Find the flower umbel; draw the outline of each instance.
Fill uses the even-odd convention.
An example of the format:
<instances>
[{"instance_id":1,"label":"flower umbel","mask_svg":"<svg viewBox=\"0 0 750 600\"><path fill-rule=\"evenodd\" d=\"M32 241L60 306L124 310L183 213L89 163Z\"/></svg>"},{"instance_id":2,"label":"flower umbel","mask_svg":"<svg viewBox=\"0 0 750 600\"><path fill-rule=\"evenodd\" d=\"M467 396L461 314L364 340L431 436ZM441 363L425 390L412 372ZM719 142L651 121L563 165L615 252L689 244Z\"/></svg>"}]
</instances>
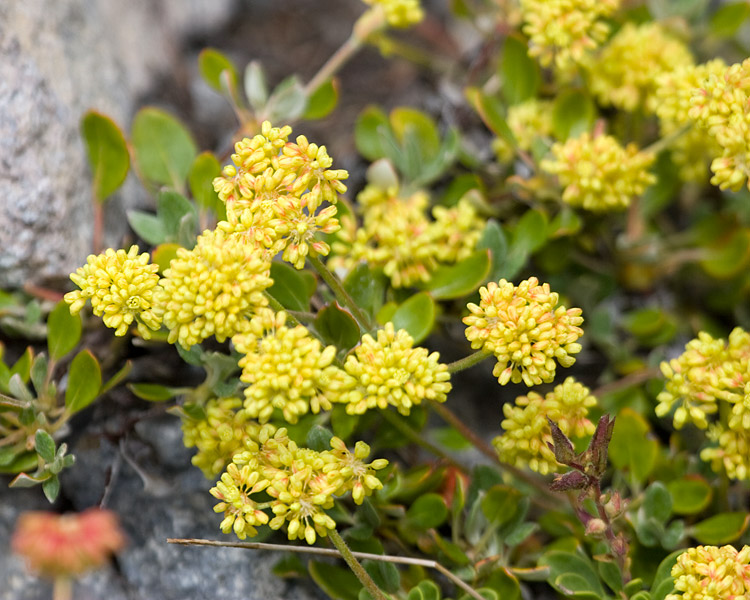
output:
<instances>
[{"instance_id":1,"label":"flower umbel","mask_svg":"<svg viewBox=\"0 0 750 600\"><path fill-rule=\"evenodd\" d=\"M585 209L599 212L626 209L633 198L643 193L648 186L656 181L655 176L649 173L648 169L655 159L654 155L639 151L635 145L631 144L623 148L614 137L603 135L592 138L587 132L579 137L568 139L564 144L556 143L551 149L556 160L544 160L541 164L542 169L558 176L561 184L565 187L562 197L563 201L573 206L580 206Z\"/></svg>"},{"instance_id":2,"label":"flower umbel","mask_svg":"<svg viewBox=\"0 0 750 600\"><path fill-rule=\"evenodd\" d=\"M419 405L424 399L444 402L451 388L450 377L446 365L439 362L438 352L429 353L427 349L413 346L413 338L404 330L397 330L390 322L377 332L377 339L366 333L360 343L348 357L345 363L345 371L356 380L356 387L343 395L341 401L347 403L346 409L349 414L361 414L372 408L386 409L390 403L402 414L408 415L413 405Z\"/></svg>"},{"instance_id":3,"label":"flower umbel","mask_svg":"<svg viewBox=\"0 0 750 600\"><path fill-rule=\"evenodd\" d=\"M68 303L72 314L78 314L89 298L94 314L101 317L106 326L115 329L115 336L123 336L134 321L141 336L147 339L151 338L151 331L160 329L161 322L161 312L155 298L160 290L158 271L158 266L149 262L149 253L138 254L139 246L131 246L128 251L108 249L102 254L88 256L86 264L69 277L81 289L66 293L64 299Z\"/></svg>"},{"instance_id":4,"label":"flower umbel","mask_svg":"<svg viewBox=\"0 0 750 600\"><path fill-rule=\"evenodd\" d=\"M125 544L125 538L118 524L115 514L109 511L96 508L92 508L79 513L61 515L49 512L24 512L19 518L12 540L12 549L26 559L30 568L41 575L53 577L62 576L77 576L89 570L103 566L112 554L118 552Z\"/></svg>"},{"instance_id":5,"label":"flower umbel","mask_svg":"<svg viewBox=\"0 0 750 600\"><path fill-rule=\"evenodd\" d=\"M160 302L165 308L163 323L170 330L168 341L188 348L214 335L219 342L248 329L250 319L257 309L268 304L263 291L273 283L270 277L270 263L259 257L252 246L243 242L241 237L218 230L212 231L206 230L199 238L193 251L181 248L164 273Z\"/></svg>"},{"instance_id":6,"label":"flower umbel","mask_svg":"<svg viewBox=\"0 0 750 600\"><path fill-rule=\"evenodd\" d=\"M580 352L582 346L575 341L584 333L579 326L583 321L579 308L568 309L558 305L558 294L551 292L548 284L539 284L538 279L532 277L516 286L502 278L498 283L491 282L485 287L480 288L480 305L470 303L466 306L472 314L462 319L467 328L465 334L474 349L482 348L494 353L498 361L493 371L500 384L524 382L528 387L553 380L556 368L556 359L563 367L570 367L575 361L573 354Z\"/></svg>"},{"instance_id":7,"label":"flower umbel","mask_svg":"<svg viewBox=\"0 0 750 600\"><path fill-rule=\"evenodd\" d=\"M421 22L424 17L424 12L421 5L420 0L362 0L367 4L373 6L381 7L385 14L386 21L389 26L396 28L408 28Z\"/></svg>"},{"instance_id":8,"label":"flower umbel","mask_svg":"<svg viewBox=\"0 0 750 600\"><path fill-rule=\"evenodd\" d=\"M690 548L678 556L677 561L670 572L675 581L675 588L678 593L667 595L665 600L691 600L746 599L750 593L750 546L746 546L740 551L730 545L721 547L711 546L700 546L696 548Z\"/></svg>"}]
</instances>

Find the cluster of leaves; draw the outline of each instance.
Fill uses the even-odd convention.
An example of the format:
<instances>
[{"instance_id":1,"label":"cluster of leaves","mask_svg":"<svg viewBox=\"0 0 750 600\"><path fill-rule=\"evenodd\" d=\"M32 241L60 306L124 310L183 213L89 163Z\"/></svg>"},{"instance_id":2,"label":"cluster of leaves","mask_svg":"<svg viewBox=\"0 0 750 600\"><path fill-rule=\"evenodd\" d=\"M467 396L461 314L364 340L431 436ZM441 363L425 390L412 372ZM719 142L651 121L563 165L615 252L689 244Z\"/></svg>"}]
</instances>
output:
<instances>
[{"instance_id":1,"label":"cluster of leaves","mask_svg":"<svg viewBox=\"0 0 750 600\"><path fill-rule=\"evenodd\" d=\"M584 73L542 68L533 57L514 2L486 3L466 0L453 2L454 18L496 25L477 42L488 63L438 76L463 89L465 100L478 116L461 132L414 108L363 108L353 133L357 150L367 161L391 166L370 171L385 189L396 180L402 198L423 190L435 206L453 208L467 200L485 224L473 251L453 264L437 265L426 280L408 287L395 286L381 268L362 262L339 274L348 304L312 270L297 270L276 259L272 264L269 296L344 360L365 334L390 321L420 342L432 335L468 354L468 343L457 333L468 302L477 302L479 288L488 282L536 277L551 284L570 305L583 307L585 336L580 379L599 388L593 416L601 419L594 437L572 442L551 422L545 437L564 474L551 481L499 461L495 452L448 411L433 405L413 407L408 417L384 410L351 415L341 406L286 424L278 408L272 417L298 445L323 452L334 434L348 443L367 438L375 453L396 457L381 476L383 486L359 506L340 500L328 511L353 551L372 554L363 567L381 591L411 600L440 600L443 591L429 569L437 563L472 590L454 589L458 596L513 600L548 587L567 598L663 600L674 590L671 569L685 546L750 543L747 481L734 481L697 459L707 441L688 427L676 432L653 414L657 395L664 387L657 366L701 330L720 337L737 325L750 328L748 305L750 250L750 193L721 191L705 183L683 180L652 113L610 107L595 96ZM128 137L106 116L90 111L81 122L94 178L94 199L100 204L120 187L131 167L154 197L156 214L132 211L128 219L137 236L153 247L152 258L163 273L179 248L192 248L198 232L227 216L211 182L221 174L221 159L209 152L200 153L187 127L162 110L148 107L136 114ZM49 498L57 494L57 473L72 462L52 439L64 436L64 422L127 375L127 366L102 386L100 365L87 349L68 359L80 340L80 322L58 305L47 317L48 354L28 352L11 366L0 362L0 468L16 473L37 467L36 474L18 476L17 484L41 482ZM619 140L655 149L654 183L622 213L592 213L563 201L559 182L541 167L555 144L607 129ZM199 69L206 82L230 101L243 132L256 132L264 119L279 124L323 118L336 109L339 83L331 72L306 85L292 75L270 91L261 64L250 62L241 77L231 59L211 48L201 53ZM680 25L696 54L706 60L720 51L733 61L737 46L747 53L741 27L749 15L745 1L710 10L707 2L631 2L611 19L612 29L655 21ZM206 370L205 382L193 388L130 382L131 392L149 402L177 401L172 411L188 423L207 422L210 399L242 396L237 353L229 345L205 347L177 350L187 364ZM283 559L274 571L284 577L309 575L332 599L355 600L371 597L354 574L342 566L293 556ZM514 108L533 99L548 103L549 128L522 140L511 119ZM42 313L30 305L25 313L0 305L0 325L33 324ZM413 57L405 41L378 30L377 44ZM513 402L511 392L495 387L496 406L488 416L500 426L502 402ZM468 468L472 444L491 462ZM427 557L398 563L375 560L385 554ZM443 428L427 422L430 409L447 420ZM493 134L510 157L489 152ZM67 368L67 386L61 407L57 385ZM414 445L434 454L435 459L403 450ZM478 394L458 389L462 402L475 402ZM355 48L368 40L355 26ZM149 344L164 344L167 335L160 331ZM339 203L339 217L356 214Z\"/></svg>"}]
</instances>

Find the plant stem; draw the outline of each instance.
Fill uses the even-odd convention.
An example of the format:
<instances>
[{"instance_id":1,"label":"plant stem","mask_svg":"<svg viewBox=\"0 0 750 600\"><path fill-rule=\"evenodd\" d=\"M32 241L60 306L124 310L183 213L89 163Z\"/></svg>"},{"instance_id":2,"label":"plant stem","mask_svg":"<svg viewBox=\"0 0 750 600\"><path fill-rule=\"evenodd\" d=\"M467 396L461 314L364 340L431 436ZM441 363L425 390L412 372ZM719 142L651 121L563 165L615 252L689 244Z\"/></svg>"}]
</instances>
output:
<instances>
[{"instance_id":1,"label":"plant stem","mask_svg":"<svg viewBox=\"0 0 750 600\"><path fill-rule=\"evenodd\" d=\"M337 551L324 548L275 544L256 542L225 542L201 539L170 539L166 541L173 544L224 547L276 551L284 551L335 557L343 556ZM421 566L438 570L460 588L477 600L485 600L474 589L446 568L434 560L357 552L351 552L352 556L362 560L370 560L400 564Z\"/></svg>"},{"instance_id":2,"label":"plant stem","mask_svg":"<svg viewBox=\"0 0 750 600\"><path fill-rule=\"evenodd\" d=\"M329 531L329 537L334 545L355 575L375 600L389 600L387 596L381 591L354 555L351 550L335 528Z\"/></svg>"},{"instance_id":3,"label":"plant stem","mask_svg":"<svg viewBox=\"0 0 750 600\"><path fill-rule=\"evenodd\" d=\"M308 97L318 89L322 85L334 76L345 63L353 57L363 44L363 40L357 37L354 32L342 45L326 62L305 86L305 92Z\"/></svg>"},{"instance_id":4,"label":"plant stem","mask_svg":"<svg viewBox=\"0 0 750 600\"><path fill-rule=\"evenodd\" d=\"M455 467L465 473L469 473L470 469L453 458L443 449L427 440L389 409L386 409L379 412L385 419L413 442L435 455L445 460Z\"/></svg>"},{"instance_id":5,"label":"plant stem","mask_svg":"<svg viewBox=\"0 0 750 600\"><path fill-rule=\"evenodd\" d=\"M593 499L600 519L605 523L606 527L605 534L612 553L620 569L622 575L623 583L626 584L631 580L631 575L627 563L627 558L628 546L623 538L619 538L615 535L611 521L601 501L601 491L600 482L597 480L592 487Z\"/></svg>"},{"instance_id":6,"label":"plant stem","mask_svg":"<svg viewBox=\"0 0 750 600\"><path fill-rule=\"evenodd\" d=\"M266 291L264 294L268 300L271 308L276 312L282 312L286 313L287 317L287 322L290 326L294 327L300 324L296 317L288 310L277 300L270 294Z\"/></svg>"},{"instance_id":7,"label":"plant stem","mask_svg":"<svg viewBox=\"0 0 750 600\"><path fill-rule=\"evenodd\" d=\"M103 203L99 201L93 196L93 225L92 248L94 254L99 254L102 250L103 230L104 226L103 207Z\"/></svg>"},{"instance_id":8,"label":"plant stem","mask_svg":"<svg viewBox=\"0 0 750 600\"><path fill-rule=\"evenodd\" d=\"M449 373L455 373L470 368L493 354L487 350L478 350L478 351L463 358L448 364L447 369Z\"/></svg>"},{"instance_id":9,"label":"plant stem","mask_svg":"<svg viewBox=\"0 0 750 600\"><path fill-rule=\"evenodd\" d=\"M368 331L374 328L374 325L369 317L364 313L345 289L339 280L323 263L318 257L308 256L308 260L331 290L339 303L350 311L361 327Z\"/></svg>"},{"instance_id":10,"label":"plant stem","mask_svg":"<svg viewBox=\"0 0 750 600\"><path fill-rule=\"evenodd\" d=\"M55 577L53 585L53 600L72 600L73 596L72 589L73 584L71 578L64 575Z\"/></svg>"},{"instance_id":11,"label":"plant stem","mask_svg":"<svg viewBox=\"0 0 750 600\"><path fill-rule=\"evenodd\" d=\"M548 489L547 484L543 481L510 464L501 461L493 447L486 442L480 437L452 411L446 405L430 400L430 405L436 413L468 440L483 454L489 458L503 470L531 486L541 493L541 497L531 499L544 508L552 510L559 509L560 497Z\"/></svg>"},{"instance_id":12,"label":"plant stem","mask_svg":"<svg viewBox=\"0 0 750 600\"><path fill-rule=\"evenodd\" d=\"M668 134L641 150L641 152L647 153L651 153L655 155L667 148L676 140L679 138L692 128L692 124L688 124Z\"/></svg>"}]
</instances>

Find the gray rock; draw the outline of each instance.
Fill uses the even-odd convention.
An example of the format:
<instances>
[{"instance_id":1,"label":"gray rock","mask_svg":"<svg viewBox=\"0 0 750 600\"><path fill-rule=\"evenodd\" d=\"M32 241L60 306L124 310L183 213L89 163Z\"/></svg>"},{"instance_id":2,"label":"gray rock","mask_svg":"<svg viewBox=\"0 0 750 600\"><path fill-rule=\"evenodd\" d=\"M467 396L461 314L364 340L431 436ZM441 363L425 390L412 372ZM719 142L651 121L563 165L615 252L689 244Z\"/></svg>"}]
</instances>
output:
<instances>
[{"instance_id":1,"label":"gray rock","mask_svg":"<svg viewBox=\"0 0 750 600\"><path fill-rule=\"evenodd\" d=\"M79 121L84 112L92 107L113 117L122 127L128 127L140 97L153 86L156 75L179 68L180 41L187 35L205 34L231 18L237 0L135 0L125 3L108 0L68 0L59 3L42 0L10 0L0 3L0 249L0 287L18 287L30 280L37 282L67 274L80 265L91 250L92 213L91 192L84 150L79 133ZM127 229L124 211L143 200L133 183L107 204L105 241L118 246Z\"/></svg>"}]
</instances>

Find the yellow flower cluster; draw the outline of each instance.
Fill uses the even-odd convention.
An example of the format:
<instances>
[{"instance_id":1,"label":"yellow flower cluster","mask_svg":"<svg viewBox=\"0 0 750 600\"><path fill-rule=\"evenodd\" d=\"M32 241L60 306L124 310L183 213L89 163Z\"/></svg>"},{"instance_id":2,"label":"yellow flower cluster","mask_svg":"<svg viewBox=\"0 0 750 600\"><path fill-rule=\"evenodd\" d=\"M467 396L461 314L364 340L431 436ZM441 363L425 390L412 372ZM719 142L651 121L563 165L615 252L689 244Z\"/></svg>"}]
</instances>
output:
<instances>
[{"instance_id":1,"label":"yellow flower cluster","mask_svg":"<svg viewBox=\"0 0 750 600\"><path fill-rule=\"evenodd\" d=\"M242 408L242 399L234 397L220 399L216 398L209 399L204 408L206 418L200 419L185 417L182 424L183 442L186 447L196 447L198 451L191 461L193 465L201 469L206 479L212 479L222 472L235 454L244 449L245 441L249 439L256 439L261 425L251 419L247 411Z\"/></svg>"},{"instance_id":2,"label":"yellow flower cluster","mask_svg":"<svg viewBox=\"0 0 750 600\"><path fill-rule=\"evenodd\" d=\"M740 600L750 597L750 546L745 546L739 551L734 547L727 545L722 547L710 546L700 546L696 548L690 548L678 556L677 561L670 572L675 581L675 590L680 593L667 595L665 600L702 600L733 599Z\"/></svg>"},{"instance_id":3,"label":"yellow flower cluster","mask_svg":"<svg viewBox=\"0 0 750 600\"><path fill-rule=\"evenodd\" d=\"M366 261L371 268L380 269L389 277L394 287L407 287L429 280L432 272L441 264L450 264L467 257L474 249L484 227L484 223L469 200L463 198L453 208L435 207L432 212L433 220L428 219L427 210L429 201L425 192L419 191L405 198L400 196L398 185L386 190L374 185L369 185L356 197L363 215L362 227L357 227L352 219L344 220L346 227L339 235L340 241L334 244L335 255L329 263L330 267L351 270L359 261Z\"/></svg>"},{"instance_id":4,"label":"yellow flower cluster","mask_svg":"<svg viewBox=\"0 0 750 600\"><path fill-rule=\"evenodd\" d=\"M661 74L670 72L679 67L693 64L693 58L686 45L666 32L664 28L657 23L648 23L637 26L631 23L626 23L604 48L599 57L590 67L590 88L603 105L611 105L626 111L634 111L640 108L649 113L655 112L657 104L656 91L658 78Z\"/></svg>"},{"instance_id":5,"label":"yellow flower cluster","mask_svg":"<svg viewBox=\"0 0 750 600\"><path fill-rule=\"evenodd\" d=\"M319 452L299 446L288 437L286 429L277 429L267 423L260 430L257 441L248 441L247 450L237 455L210 493L220 501L213 510L224 513L221 529L225 533L232 531L241 539L258 534L256 527L267 523L273 529L279 529L286 523L289 540L304 539L312 545L319 535L323 537L337 525L325 511L333 506L334 496L341 496L351 491L355 502L360 505L364 498L383 486L374 473L388 465L388 461L381 459L366 463L370 450L366 443L358 442L352 454L341 440L335 437L331 439L331 450ZM272 498L270 502L259 502L251 497L263 491ZM275 515L269 521L268 508Z\"/></svg>"},{"instance_id":6,"label":"yellow flower cluster","mask_svg":"<svg viewBox=\"0 0 750 600\"><path fill-rule=\"evenodd\" d=\"M553 380L556 368L556 360L564 367L570 367L575 361L573 354L580 352L582 346L575 341L584 333L579 326L583 321L580 309L558 306L558 294L551 292L548 283L540 285L537 278L533 277L516 286L502 278L498 283L490 282L487 287L480 288L480 304L469 303L467 307L472 314L462 319L467 328L465 334L474 349L482 348L495 354L498 361L493 371L500 384L524 382L529 387Z\"/></svg>"},{"instance_id":7,"label":"yellow flower cluster","mask_svg":"<svg viewBox=\"0 0 750 600\"><path fill-rule=\"evenodd\" d=\"M151 330L159 330L161 323L161 311L156 300L160 291L158 266L150 263L148 253L138 254L139 246L131 246L128 251L108 249L102 254L88 256L86 265L77 269L69 278L81 289L66 293L64 299L70 306L70 314L78 314L85 304L90 299L94 314L101 317L106 326L115 329L115 336L123 336L134 321L141 336L147 339L151 338Z\"/></svg>"},{"instance_id":8,"label":"yellow flower cluster","mask_svg":"<svg viewBox=\"0 0 750 600\"><path fill-rule=\"evenodd\" d=\"M273 283L270 277L270 263L260 257L252 245L245 243L241 237L218 230L206 230L198 239L195 248L191 250L180 248L164 274L159 302L164 308L163 324L169 329L168 343L178 343L187 349L213 335L220 341L247 330L250 318L258 308L268 304L263 291Z\"/></svg>"},{"instance_id":9,"label":"yellow flower cluster","mask_svg":"<svg viewBox=\"0 0 750 600\"><path fill-rule=\"evenodd\" d=\"M555 66L561 69L566 69L581 61L587 52L593 50L606 39L609 33L609 27L602 19L610 16L619 8L620 0L520 0L524 22L523 32L530 37L529 55L538 58L542 66L548 66L554 61Z\"/></svg>"},{"instance_id":10,"label":"yellow flower cluster","mask_svg":"<svg viewBox=\"0 0 750 600\"><path fill-rule=\"evenodd\" d=\"M724 189L739 190L747 181L750 165L746 149L750 143L750 129L748 122L750 111L750 58L741 63L722 68L720 63L715 64L713 68L707 71L692 97L692 106L689 113L708 133L715 141L720 150L720 155L712 161L711 168L714 174L710 182Z\"/></svg>"},{"instance_id":11,"label":"yellow flower cluster","mask_svg":"<svg viewBox=\"0 0 750 600\"><path fill-rule=\"evenodd\" d=\"M643 193L647 187L656 181L655 176L647 171L655 158L653 154L639 151L633 143L623 148L613 136L602 135L592 138L587 132L577 138L570 138L564 143L555 143L551 150L555 160L543 160L540 167L545 171L558 176L561 184L565 187L562 197L563 201L571 205L598 212L626 209L633 198Z\"/></svg>"},{"instance_id":12,"label":"yellow flower cluster","mask_svg":"<svg viewBox=\"0 0 750 600\"><path fill-rule=\"evenodd\" d=\"M363 0L366 4L382 8L385 14L386 21L389 26L396 28L408 28L421 22L424 17L424 12L421 5L420 0Z\"/></svg>"},{"instance_id":13,"label":"yellow flower cluster","mask_svg":"<svg viewBox=\"0 0 750 600\"><path fill-rule=\"evenodd\" d=\"M240 234L247 243L253 246L268 259L281 252L283 260L290 262L298 269L303 268L307 256L326 256L331 250L326 243L316 238L317 233L333 233L339 229L335 205L339 195L347 189L341 181L349 176L345 170L331 170L332 160L324 147L309 142L304 136L297 136L296 143L287 141L292 132L291 127L273 128L269 122L263 122L260 135L237 142L232 158L233 164L225 167L222 176L213 180L214 188L227 208L227 220L217 225L221 231ZM324 202L332 205L319 211Z\"/></svg>"},{"instance_id":14,"label":"yellow flower cluster","mask_svg":"<svg viewBox=\"0 0 750 600\"><path fill-rule=\"evenodd\" d=\"M517 398L514 405L506 404L502 406L505 418L501 423L504 433L492 440L501 461L520 467L528 466L533 470L542 474L546 474L557 470L558 464L547 443L552 443L552 437L547 418L555 422L567 436L581 437L593 434L595 426L587 417L588 409L598 404L596 398L590 394L590 390L572 377L568 377L563 384L557 386L544 397L534 392Z\"/></svg>"},{"instance_id":15,"label":"yellow flower cluster","mask_svg":"<svg viewBox=\"0 0 750 600\"><path fill-rule=\"evenodd\" d=\"M726 65L722 59L716 59L703 64L682 66L669 73L664 73L657 78L657 86L655 94L656 104L656 113L659 118L661 135L667 136L695 123L690 116L693 95L710 75L720 76L726 70ZM670 147L673 159L679 170L681 178L686 181L705 182L708 171L707 167L711 158L720 154L722 150L713 136L709 135L705 128L692 126L689 130L673 141Z\"/></svg>"},{"instance_id":16,"label":"yellow flower cluster","mask_svg":"<svg viewBox=\"0 0 750 600\"><path fill-rule=\"evenodd\" d=\"M242 370L241 380L249 385L245 390L245 409L250 417L259 419L261 423L267 422L275 409L280 409L287 423L296 423L299 417L310 412L317 413L321 410L331 410L331 401L337 401L343 389L352 388L354 380L333 364L336 352L336 346L329 346L323 349L320 341L314 338L304 326L286 327L286 312L275 313L268 308L260 310L251 321L247 334L236 335L232 340L236 349L244 355L238 363Z\"/></svg>"},{"instance_id":17,"label":"yellow flower cluster","mask_svg":"<svg viewBox=\"0 0 750 600\"><path fill-rule=\"evenodd\" d=\"M552 107L552 102L533 98L508 108L506 121L520 149L529 152L532 148L532 144L536 138L550 136L553 130ZM495 138L492 144L493 150L501 162L506 162L512 159L514 150L503 138Z\"/></svg>"},{"instance_id":18,"label":"yellow flower cluster","mask_svg":"<svg viewBox=\"0 0 750 600\"><path fill-rule=\"evenodd\" d=\"M356 387L343 395L342 401L346 402L346 409L349 414L361 414L372 408L384 409L393 404L401 414L408 415L413 405L418 405L424 400L444 401L451 388L450 377L446 365L439 362L439 354L420 347L413 347L413 338L404 330L396 330L390 322L377 332L377 340L367 333L362 337L361 342L348 357L345 363L345 371L356 380Z\"/></svg>"},{"instance_id":19,"label":"yellow flower cluster","mask_svg":"<svg viewBox=\"0 0 750 600\"><path fill-rule=\"evenodd\" d=\"M666 415L677 405L673 419L674 426L678 429L691 422L703 430L709 428L709 416L725 412L719 410L721 401L733 407L725 419L710 426L709 439L718 445L702 450L701 458L710 463L715 470L725 470L732 479L750 479L750 334L737 326L730 334L728 340L714 338L705 332L700 332L697 339L693 339L686 345L685 352L677 358L661 364L661 370L667 380L665 388L657 397L656 414L661 417Z\"/></svg>"}]
</instances>

